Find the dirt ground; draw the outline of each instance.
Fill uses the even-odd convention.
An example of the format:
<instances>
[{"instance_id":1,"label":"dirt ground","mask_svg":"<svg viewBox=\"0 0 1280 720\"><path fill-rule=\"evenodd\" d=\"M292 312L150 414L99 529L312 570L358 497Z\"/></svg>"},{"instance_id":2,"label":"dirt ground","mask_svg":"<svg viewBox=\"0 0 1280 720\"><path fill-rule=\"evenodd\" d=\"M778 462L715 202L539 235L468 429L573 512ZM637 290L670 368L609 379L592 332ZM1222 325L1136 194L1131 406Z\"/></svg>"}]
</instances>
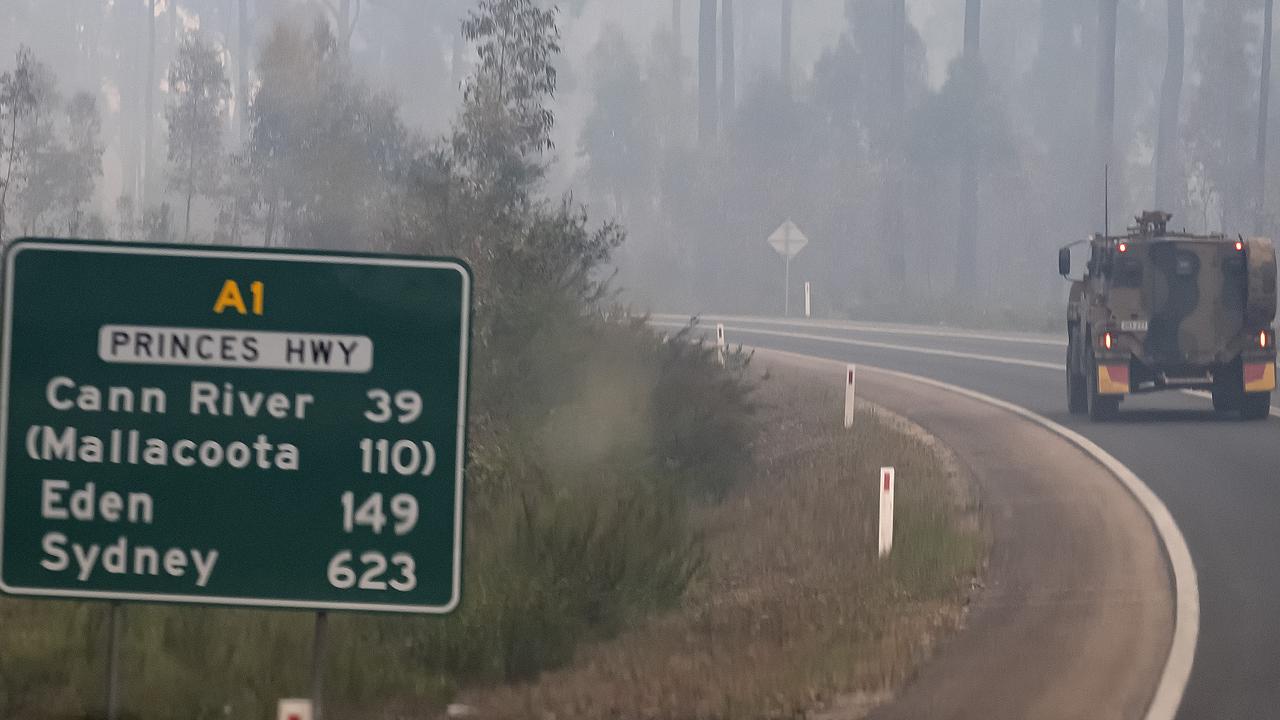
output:
<instances>
[{"instance_id":1,"label":"dirt ground","mask_svg":"<svg viewBox=\"0 0 1280 720\"><path fill-rule=\"evenodd\" d=\"M764 375L759 394L764 429L755 447L756 471L725 502L702 510L708 553L708 564L679 609L636 625L615 638L584 646L572 665L527 684L465 691L452 712L482 718L536 718L543 720L614 718L696 719L791 718L853 720L893 695L943 638L959 629L989 545L981 525L977 492L948 453L912 424L868 404L860 404L853 431L843 429L843 377L770 359L754 363ZM897 471L895 545L889 560L877 558L878 468L892 465Z\"/></svg>"}]
</instances>

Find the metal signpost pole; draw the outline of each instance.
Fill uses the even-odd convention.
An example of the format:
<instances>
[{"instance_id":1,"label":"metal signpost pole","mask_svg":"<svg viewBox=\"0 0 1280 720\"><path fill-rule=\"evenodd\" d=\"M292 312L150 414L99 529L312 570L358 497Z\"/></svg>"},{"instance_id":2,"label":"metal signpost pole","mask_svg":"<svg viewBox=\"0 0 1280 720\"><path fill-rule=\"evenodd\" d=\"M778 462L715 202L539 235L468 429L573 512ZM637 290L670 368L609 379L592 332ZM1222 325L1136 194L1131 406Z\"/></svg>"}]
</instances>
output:
<instances>
[{"instance_id":1,"label":"metal signpost pole","mask_svg":"<svg viewBox=\"0 0 1280 720\"><path fill-rule=\"evenodd\" d=\"M784 296L784 317L789 317L789 269L791 260L791 256L788 251L785 263Z\"/></svg>"},{"instance_id":2,"label":"metal signpost pole","mask_svg":"<svg viewBox=\"0 0 1280 720\"><path fill-rule=\"evenodd\" d=\"M784 257L784 316L789 316L789 303L790 297L789 286L790 262L808 243L808 239L792 221L787 220L768 238L768 242L778 253Z\"/></svg>"},{"instance_id":3,"label":"metal signpost pole","mask_svg":"<svg viewBox=\"0 0 1280 720\"><path fill-rule=\"evenodd\" d=\"M107 693L107 720L119 720L119 655L120 637L122 633L123 615L122 604L118 601L112 601L109 605L108 634Z\"/></svg>"},{"instance_id":4,"label":"metal signpost pole","mask_svg":"<svg viewBox=\"0 0 1280 720\"><path fill-rule=\"evenodd\" d=\"M327 633L327 612L321 611L316 613L314 629L311 687L313 713L313 720L323 720L324 673Z\"/></svg>"}]
</instances>

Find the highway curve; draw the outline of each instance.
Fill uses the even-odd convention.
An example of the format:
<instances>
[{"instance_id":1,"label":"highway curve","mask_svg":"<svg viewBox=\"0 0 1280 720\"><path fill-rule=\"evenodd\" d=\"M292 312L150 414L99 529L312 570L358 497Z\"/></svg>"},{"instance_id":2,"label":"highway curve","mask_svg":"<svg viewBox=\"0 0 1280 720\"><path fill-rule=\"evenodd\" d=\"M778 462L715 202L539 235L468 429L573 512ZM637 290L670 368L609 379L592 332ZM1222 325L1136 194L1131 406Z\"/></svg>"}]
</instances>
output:
<instances>
[{"instance_id":1,"label":"highway curve","mask_svg":"<svg viewBox=\"0 0 1280 720\"><path fill-rule=\"evenodd\" d=\"M1067 413L1063 372L1065 339L1047 335L971 332L931 327L702 316L704 329L724 321L728 341L886 368L968 388L1020 406L1075 431L1097 444L1134 472L1168 508L1190 550L1198 581L1200 612L1193 667L1181 701L1178 718L1249 719L1280 716L1280 613L1276 609L1280 591L1280 439L1275 420L1251 423L1214 415L1207 399L1179 393L1164 393L1126 399L1119 420L1096 425ZM685 316L659 316L653 320L668 327L689 320Z\"/></svg>"}]
</instances>

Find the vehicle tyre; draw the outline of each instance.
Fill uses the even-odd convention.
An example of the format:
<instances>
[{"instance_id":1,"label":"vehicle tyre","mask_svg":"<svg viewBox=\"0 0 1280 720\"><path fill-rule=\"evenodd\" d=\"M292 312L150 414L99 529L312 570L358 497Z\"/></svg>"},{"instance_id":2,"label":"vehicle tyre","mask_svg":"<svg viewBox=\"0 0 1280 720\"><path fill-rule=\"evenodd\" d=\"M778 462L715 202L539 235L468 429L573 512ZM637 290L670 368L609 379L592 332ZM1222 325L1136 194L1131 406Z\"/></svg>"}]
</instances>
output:
<instances>
[{"instance_id":1,"label":"vehicle tyre","mask_svg":"<svg viewBox=\"0 0 1280 720\"><path fill-rule=\"evenodd\" d=\"M1214 381L1211 391L1214 410L1220 413L1227 413L1241 410L1244 398L1242 387L1243 381L1242 370L1238 364L1220 367L1214 374Z\"/></svg>"},{"instance_id":2,"label":"vehicle tyre","mask_svg":"<svg viewBox=\"0 0 1280 720\"><path fill-rule=\"evenodd\" d=\"M1096 360L1091 351L1088 364L1089 370L1087 381L1087 388L1088 414L1091 421L1104 421L1112 419L1118 414L1120 397L1103 395L1099 393L1098 382L1098 368Z\"/></svg>"},{"instance_id":3,"label":"vehicle tyre","mask_svg":"<svg viewBox=\"0 0 1280 720\"><path fill-rule=\"evenodd\" d=\"M1240 408L1240 393L1230 389L1217 387L1212 388L1212 397L1213 407L1216 412L1223 413L1230 413Z\"/></svg>"},{"instance_id":4,"label":"vehicle tyre","mask_svg":"<svg viewBox=\"0 0 1280 720\"><path fill-rule=\"evenodd\" d=\"M1068 410L1071 415L1084 415L1088 410L1088 394L1087 377L1074 371L1072 359L1075 355L1075 339L1073 334L1069 340L1066 367L1066 376L1068 399Z\"/></svg>"},{"instance_id":5,"label":"vehicle tyre","mask_svg":"<svg viewBox=\"0 0 1280 720\"><path fill-rule=\"evenodd\" d=\"M1271 393L1245 393L1240 404L1240 410L1242 419L1251 421L1264 420L1270 415L1271 403Z\"/></svg>"}]
</instances>

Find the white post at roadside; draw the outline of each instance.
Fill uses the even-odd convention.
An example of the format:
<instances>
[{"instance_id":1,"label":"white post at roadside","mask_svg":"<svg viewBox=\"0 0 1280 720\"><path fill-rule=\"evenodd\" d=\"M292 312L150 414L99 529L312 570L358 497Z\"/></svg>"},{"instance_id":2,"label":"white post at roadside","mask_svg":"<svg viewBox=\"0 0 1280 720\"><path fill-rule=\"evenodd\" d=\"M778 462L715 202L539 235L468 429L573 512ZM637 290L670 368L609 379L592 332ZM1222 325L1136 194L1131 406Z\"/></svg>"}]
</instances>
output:
<instances>
[{"instance_id":1,"label":"white post at roadside","mask_svg":"<svg viewBox=\"0 0 1280 720\"><path fill-rule=\"evenodd\" d=\"M313 709L313 702L309 699L280 699L278 703L277 720L313 720L314 716Z\"/></svg>"},{"instance_id":2,"label":"white post at roadside","mask_svg":"<svg viewBox=\"0 0 1280 720\"><path fill-rule=\"evenodd\" d=\"M718 361L721 366L725 366L725 352L726 348L725 335L725 329L723 323L718 323L716 327L716 333L717 355Z\"/></svg>"},{"instance_id":3,"label":"white post at roadside","mask_svg":"<svg viewBox=\"0 0 1280 720\"><path fill-rule=\"evenodd\" d=\"M855 415L855 394L856 372L856 365L850 364L846 366L845 385L845 394L844 425L845 429L850 429L853 427Z\"/></svg>"},{"instance_id":4,"label":"white post at roadside","mask_svg":"<svg viewBox=\"0 0 1280 720\"><path fill-rule=\"evenodd\" d=\"M805 318L807 319L811 318L811 283L807 280L804 284L804 298Z\"/></svg>"},{"instance_id":5,"label":"white post at roadside","mask_svg":"<svg viewBox=\"0 0 1280 720\"><path fill-rule=\"evenodd\" d=\"M892 548L894 523L894 496L896 481L894 467L882 467L880 471L879 490L880 503L879 508L879 557L884 558L890 554Z\"/></svg>"}]
</instances>

